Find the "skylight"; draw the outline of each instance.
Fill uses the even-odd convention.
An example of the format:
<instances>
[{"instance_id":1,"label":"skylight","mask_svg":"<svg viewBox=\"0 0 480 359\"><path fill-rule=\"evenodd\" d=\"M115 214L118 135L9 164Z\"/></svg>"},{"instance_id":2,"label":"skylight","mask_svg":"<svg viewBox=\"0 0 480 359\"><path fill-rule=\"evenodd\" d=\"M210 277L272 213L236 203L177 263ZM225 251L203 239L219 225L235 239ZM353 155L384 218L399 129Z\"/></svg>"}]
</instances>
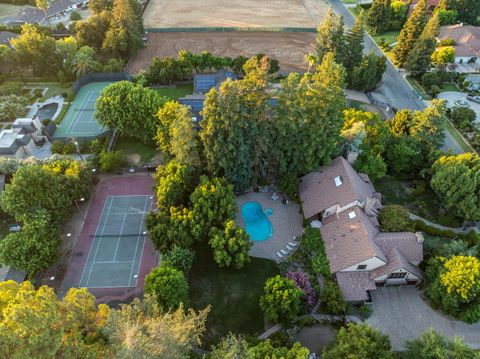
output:
<instances>
[{"instance_id":1,"label":"skylight","mask_svg":"<svg viewBox=\"0 0 480 359\"><path fill-rule=\"evenodd\" d=\"M342 179L341 176L338 176L334 178L334 182L336 187L337 187L341 186L343 182L342 183Z\"/></svg>"},{"instance_id":2,"label":"skylight","mask_svg":"<svg viewBox=\"0 0 480 359\"><path fill-rule=\"evenodd\" d=\"M354 211L352 211L348 213L349 220L350 219L352 219L356 217L356 215Z\"/></svg>"}]
</instances>

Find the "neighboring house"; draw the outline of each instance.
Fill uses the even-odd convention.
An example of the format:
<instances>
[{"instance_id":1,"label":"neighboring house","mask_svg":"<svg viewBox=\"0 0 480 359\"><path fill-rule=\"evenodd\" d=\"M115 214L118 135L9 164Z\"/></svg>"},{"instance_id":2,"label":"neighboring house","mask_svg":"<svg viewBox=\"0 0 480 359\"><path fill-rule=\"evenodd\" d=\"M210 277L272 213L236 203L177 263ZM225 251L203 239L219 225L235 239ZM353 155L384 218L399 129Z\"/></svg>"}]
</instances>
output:
<instances>
[{"instance_id":1,"label":"neighboring house","mask_svg":"<svg viewBox=\"0 0 480 359\"><path fill-rule=\"evenodd\" d=\"M179 103L190 107L194 116L193 120L198 122L201 118L201 113L205 99L205 94L213 88L219 88L224 81L229 78L233 80L237 80L237 75L229 71L224 70L220 70L215 73L209 74L204 74L194 75L194 90L192 95L188 95L184 97L178 99Z\"/></svg>"},{"instance_id":2,"label":"neighboring house","mask_svg":"<svg viewBox=\"0 0 480 359\"><path fill-rule=\"evenodd\" d=\"M480 65L480 27L467 25L457 24L458 25L441 26L438 38L439 41L448 39L452 39L455 43L454 47L455 51L455 64L467 64Z\"/></svg>"},{"instance_id":3,"label":"neighboring house","mask_svg":"<svg viewBox=\"0 0 480 359\"><path fill-rule=\"evenodd\" d=\"M20 36L21 35L12 32L6 31L0 31L0 45L3 45L13 48L13 47L10 42L10 40L16 38Z\"/></svg>"},{"instance_id":4,"label":"neighboring house","mask_svg":"<svg viewBox=\"0 0 480 359\"><path fill-rule=\"evenodd\" d=\"M438 5L439 1L440 0L427 0L427 10L430 14L433 13L434 10L437 5ZM416 6L419 0L403 0L405 4L406 3L409 3L408 13L408 17L409 16Z\"/></svg>"},{"instance_id":5,"label":"neighboring house","mask_svg":"<svg viewBox=\"0 0 480 359\"><path fill-rule=\"evenodd\" d=\"M49 22L53 22L62 18L74 10L82 8L88 4L88 0L58 0L49 4L45 17L45 12L42 10L35 7L26 7L16 15L7 17L2 19L1 22L10 26L19 26L27 23L34 24L38 23L44 25L45 25Z\"/></svg>"},{"instance_id":6,"label":"neighboring house","mask_svg":"<svg viewBox=\"0 0 480 359\"><path fill-rule=\"evenodd\" d=\"M18 159L23 159L32 156L37 148L37 145L45 139L42 133L42 125L38 118L33 119L27 118L19 118L12 124L12 128L2 130L0 133L0 156L17 158Z\"/></svg>"},{"instance_id":7,"label":"neighboring house","mask_svg":"<svg viewBox=\"0 0 480 359\"><path fill-rule=\"evenodd\" d=\"M315 221L321 232L332 275L337 281L346 301L353 302L363 302L369 299L369 291L375 290L377 286L420 283L423 275L417 266L423 259L423 238L420 233L402 232L391 233L381 232L377 218L381 206L381 195L377 193L367 175L356 172L350 164L342 157L337 157L331 164L305 176L300 181L299 192L305 218L310 221Z\"/></svg>"}]
</instances>

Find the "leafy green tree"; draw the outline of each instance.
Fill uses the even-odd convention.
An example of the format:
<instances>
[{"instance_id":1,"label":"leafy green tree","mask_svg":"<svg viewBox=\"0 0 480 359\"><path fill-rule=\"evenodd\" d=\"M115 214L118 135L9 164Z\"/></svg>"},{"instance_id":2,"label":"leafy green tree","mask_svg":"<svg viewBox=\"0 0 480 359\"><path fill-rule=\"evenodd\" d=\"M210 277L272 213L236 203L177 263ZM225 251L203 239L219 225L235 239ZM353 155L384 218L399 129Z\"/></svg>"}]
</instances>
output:
<instances>
[{"instance_id":1,"label":"leafy green tree","mask_svg":"<svg viewBox=\"0 0 480 359\"><path fill-rule=\"evenodd\" d=\"M121 306L119 310L111 310L107 327L108 339L116 350L116 357L125 358L171 358L180 359L187 358L193 347L201 345L201 338L206 329L205 325L209 308L196 312L191 309L187 311L181 306L175 311L166 313L155 303L154 298L147 296L142 302L137 298L130 304Z\"/></svg>"},{"instance_id":2,"label":"leafy green tree","mask_svg":"<svg viewBox=\"0 0 480 359\"><path fill-rule=\"evenodd\" d=\"M110 12L104 11L105 12L95 13L83 21L78 21L73 24L72 27L73 32L78 42L79 46L88 46L96 50L96 51L100 51L107 32L109 28L110 22Z\"/></svg>"},{"instance_id":3,"label":"leafy green tree","mask_svg":"<svg viewBox=\"0 0 480 359\"><path fill-rule=\"evenodd\" d=\"M397 232L412 231L412 224L409 217L409 212L403 207L398 205L392 204L394 205L386 205L381 208L379 215L379 220L381 224L382 230L386 232Z\"/></svg>"},{"instance_id":4,"label":"leafy green tree","mask_svg":"<svg viewBox=\"0 0 480 359\"><path fill-rule=\"evenodd\" d=\"M354 89L365 91L372 90L376 88L381 80L384 73L386 69L386 58L383 56L378 56L373 53L364 56L361 63L353 69L350 75L350 87Z\"/></svg>"},{"instance_id":5,"label":"leafy green tree","mask_svg":"<svg viewBox=\"0 0 480 359\"><path fill-rule=\"evenodd\" d=\"M330 8L322 23L317 28L317 33L315 50L318 61L320 64L322 62L326 54L330 53L334 53L335 61L340 64L345 60L345 45L344 24L343 17L339 17L334 13L332 8Z\"/></svg>"},{"instance_id":6,"label":"leafy green tree","mask_svg":"<svg viewBox=\"0 0 480 359\"><path fill-rule=\"evenodd\" d=\"M102 12L103 11L111 11L113 8L113 0L89 0L88 4L88 8L92 11L93 14L97 14Z\"/></svg>"},{"instance_id":7,"label":"leafy green tree","mask_svg":"<svg viewBox=\"0 0 480 359\"><path fill-rule=\"evenodd\" d=\"M20 232L10 233L0 242L0 263L19 269L25 270L29 277L32 277L40 271L46 268L50 265L57 259L59 246L61 243L61 239L57 230L51 223L50 216L46 210L38 210L37 212L31 213L28 221L24 223Z\"/></svg>"},{"instance_id":8,"label":"leafy green tree","mask_svg":"<svg viewBox=\"0 0 480 359\"><path fill-rule=\"evenodd\" d=\"M388 145L385 155L385 160L390 172L396 176L407 178L411 177L413 174L417 174L423 169L426 164L425 159L422 155L424 149L419 141L411 137L404 135L403 135L391 140Z\"/></svg>"},{"instance_id":9,"label":"leafy green tree","mask_svg":"<svg viewBox=\"0 0 480 359\"><path fill-rule=\"evenodd\" d=\"M255 57L245 63L245 78L240 81L226 81L221 85L219 90L212 89L206 96L203 112L202 130L200 135L203 145L208 170L215 176L224 176L235 186L236 191L244 191L260 178L265 176L267 170L265 160L271 147L270 124L268 120L268 95L266 91L267 81L267 76L269 68L268 59L264 58L259 62Z\"/></svg>"},{"instance_id":10,"label":"leafy green tree","mask_svg":"<svg viewBox=\"0 0 480 359\"><path fill-rule=\"evenodd\" d=\"M159 108L163 105L165 100L157 94L154 90L126 81L120 81L109 85L102 90L97 100L95 108L95 116L98 122L103 126L117 131L119 135L138 137L142 142L147 143L151 142L155 135L157 123L155 116Z\"/></svg>"},{"instance_id":11,"label":"leafy green tree","mask_svg":"<svg viewBox=\"0 0 480 359\"><path fill-rule=\"evenodd\" d=\"M164 166L158 166L154 177L156 183L157 205L160 210L168 211L170 207L187 206L190 194L193 190L193 179L192 172L190 168L177 162L172 160Z\"/></svg>"},{"instance_id":12,"label":"leafy green tree","mask_svg":"<svg viewBox=\"0 0 480 359\"><path fill-rule=\"evenodd\" d=\"M239 269L243 268L246 264L250 262L249 251L252 246L252 243L248 235L244 229L237 227L233 220L228 220L225 224L225 230L212 229L212 234L209 243L212 248L215 262L221 267L230 267L232 264L235 268Z\"/></svg>"},{"instance_id":13,"label":"leafy green tree","mask_svg":"<svg viewBox=\"0 0 480 359\"><path fill-rule=\"evenodd\" d=\"M343 295L339 288L337 283L332 280L327 280L325 283L321 293L320 301L324 310L329 314L340 315L344 315L346 308L346 304L344 300Z\"/></svg>"},{"instance_id":14,"label":"leafy green tree","mask_svg":"<svg viewBox=\"0 0 480 359\"><path fill-rule=\"evenodd\" d=\"M265 282L264 293L260 299L260 307L268 319L275 322L282 322L289 323L295 319L300 312L301 308L301 298L303 295L303 291L299 290L291 279L283 278L279 275L270 278Z\"/></svg>"},{"instance_id":15,"label":"leafy green tree","mask_svg":"<svg viewBox=\"0 0 480 359\"><path fill-rule=\"evenodd\" d=\"M308 349L301 346L300 342L295 342L291 348L283 347L275 347L271 344L270 340L266 340L261 342L255 346L251 347L248 352L248 358L251 359L280 358L289 359L307 359L310 353Z\"/></svg>"},{"instance_id":16,"label":"leafy green tree","mask_svg":"<svg viewBox=\"0 0 480 359\"><path fill-rule=\"evenodd\" d=\"M370 153L366 152L361 152L354 164L355 169L359 172L367 174L371 180L376 180L384 177L387 171L387 166L382 156L378 155L374 155Z\"/></svg>"},{"instance_id":17,"label":"leafy green tree","mask_svg":"<svg viewBox=\"0 0 480 359\"><path fill-rule=\"evenodd\" d=\"M478 353L466 345L460 337L456 337L452 340L447 339L445 336L436 332L431 328L426 331L418 338L407 342L407 350L404 354L406 358L425 359L441 359L445 358L458 359L474 359L478 358Z\"/></svg>"},{"instance_id":18,"label":"leafy green tree","mask_svg":"<svg viewBox=\"0 0 480 359\"><path fill-rule=\"evenodd\" d=\"M394 354L391 349L390 339L387 335L383 334L379 331L372 328L365 324L356 324L350 323L345 327L343 327L338 331L334 345L331 349L324 349L322 357L326 359L349 358L360 358L385 359L394 358Z\"/></svg>"},{"instance_id":19,"label":"leafy green tree","mask_svg":"<svg viewBox=\"0 0 480 359\"><path fill-rule=\"evenodd\" d=\"M2 355L7 358L51 358L55 357L76 358L104 358L111 357L112 353L102 338L101 331L105 326L108 315L108 307L102 303L96 307L95 298L85 289L71 288L61 301L52 289L46 286L42 286L36 290L29 281L19 284L11 280L0 283L0 341L2 345Z\"/></svg>"},{"instance_id":20,"label":"leafy green tree","mask_svg":"<svg viewBox=\"0 0 480 359\"><path fill-rule=\"evenodd\" d=\"M146 217L146 225L154 245L157 250L162 251L169 250L175 245L186 248L190 247L193 243L194 237L192 234L192 229L193 213L186 208L169 207L171 208L167 211L159 211L155 213L149 213Z\"/></svg>"},{"instance_id":21,"label":"leafy green tree","mask_svg":"<svg viewBox=\"0 0 480 359\"><path fill-rule=\"evenodd\" d=\"M449 117L458 128L463 129L469 128L473 126L476 120L476 115L475 111L470 108L455 106L450 111Z\"/></svg>"},{"instance_id":22,"label":"leafy green tree","mask_svg":"<svg viewBox=\"0 0 480 359\"><path fill-rule=\"evenodd\" d=\"M0 121L13 121L18 118L24 117L28 112L27 106L29 102L25 97L13 94L9 94L11 95L0 96Z\"/></svg>"},{"instance_id":23,"label":"leafy green tree","mask_svg":"<svg viewBox=\"0 0 480 359\"><path fill-rule=\"evenodd\" d=\"M473 25L478 25L478 19L480 16L480 3L475 0L441 0L437 6L438 10L448 10L455 11L457 15L456 18L457 21Z\"/></svg>"},{"instance_id":24,"label":"leafy green tree","mask_svg":"<svg viewBox=\"0 0 480 359\"><path fill-rule=\"evenodd\" d=\"M193 261L195 257L195 252L190 249L181 247L177 245L173 245L171 249L163 254L162 259L164 263L168 263L172 267L181 271L185 274L188 273L192 265Z\"/></svg>"},{"instance_id":25,"label":"leafy green tree","mask_svg":"<svg viewBox=\"0 0 480 359\"><path fill-rule=\"evenodd\" d=\"M432 169L433 174L431 181L432 189L436 192L445 208L452 211L466 220L480 220L480 157L472 153L467 153L454 156L444 156L440 158L433 164Z\"/></svg>"},{"instance_id":26,"label":"leafy green tree","mask_svg":"<svg viewBox=\"0 0 480 359\"><path fill-rule=\"evenodd\" d=\"M83 76L94 69L98 64L94 59L93 55L90 55L88 51L85 51L86 45L77 52L74 58L73 63L73 68L74 66L73 72L79 77Z\"/></svg>"},{"instance_id":27,"label":"leafy green tree","mask_svg":"<svg viewBox=\"0 0 480 359\"><path fill-rule=\"evenodd\" d=\"M26 24L22 26L21 36L11 39L11 44L15 49L15 54L16 60L19 64L32 69L34 75L42 77L48 77L56 74L61 65L62 60L56 50L56 43L54 38L50 36L47 32L32 24Z\"/></svg>"},{"instance_id":28,"label":"leafy green tree","mask_svg":"<svg viewBox=\"0 0 480 359\"><path fill-rule=\"evenodd\" d=\"M123 151L102 151L99 156L99 162L100 168L102 172L112 172L119 171L125 163L125 157Z\"/></svg>"},{"instance_id":29,"label":"leafy green tree","mask_svg":"<svg viewBox=\"0 0 480 359\"><path fill-rule=\"evenodd\" d=\"M390 26L391 14L391 0L373 0L372 4L369 10L367 20L367 24L370 30L373 34L382 33L388 30Z\"/></svg>"},{"instance_id":30,"label":"leafy green tree","mask_svg":"<svg viewBox=\"0 0 480 359\"><path fill-rule=\"evenodd\" d=\"M325 56L321 64L317 66L314 73L305 75L301 78L297 75L291 75L282 83L283 88L279 95L278 103L275 109L275 128L276 136L273 141L273 145L277 152L272 160L276 163L275 170L281 176L291 173L296 176L311 171L328 162L336 152L343 121L343 111L345 104L344 89L344 72L342 66L334 63L334 54L330 53Z\"/></svg>"},{"instance_id":31,"label":"leafy green tree","mask_svg":"<svg viewBox=\"0 0 480 359\"><path fill-rule=\"evenodd\" d=\"M469 323L476 323L480 318L480 261L475 257L471 256L455 255L450 258L438 257L433 257L428 261L426 273L429 281L427 292L431 300L445 312Z\"/></svg>"},{"instance_id":32,"label":"leafy green tree","mask_svg":"<svg viewBox=\"0 0 480 359\"><path fill-rule=\"evenodd\" d=\"M209 356L209 359L232 359L247 358L249 353L249 347L247 342L243 338L238 337L231 333L230 333L225 337L224 337L220 343L212 348L212 351Z\"/></svg>"},{"instance_id":33,"label":"leafy green tree","mask_svg":"<svg viewBox=\"0 0 480 359\"><path fill-rule=\"evenodd\" d=\"M404 67L411 72L413 76L418 76L428 71L431 67L431 59L436 47L440 24L438 15L435 13L429 20L423 30L420 37L407 57Z\"/></svg>"},{"instance_id":34,"label":"leafy green tree","mask_svg":"<svg viewBox=\"0 0 480 359\"><path fill-rule=\"evenodd\" d=\"M184 276L183 272L172 267L167 263L154 268L145 278L145 293L153 296L159 308L163 311L167 311L176 310L181 304L188 305L188 284Z\"/></svg>"},{"instance_id":35,"label":"leafy green tree","mask_svg":"<svg viewBox=\"0 0 480 359\"><path fill-rule=\"evenodd\" d=\"M453 63L455 59L455 50L453 46L444 46L438 48L432 53L431 58L432 62L437 65L446 65L450 63Z\"/></svg>"},{"instance_id":36,"label":"leafy green tree","mask_svg":"<svg viewBox=\"0 0 480 359\"><path fill-rule=\"evenodd\" d=\"M394 49L393 53L396 65L403 66L407 60L408 56L413 49L420 36L427 21L427 5L426 0L419 0L411 14L403 27L397 40L397 44Z\"/></svg>"},{"instance_id":37,"label":"leafy green tree","mask_svg":"<svg viewBox=\"0 0 480 359\"><path fill-rule=\"evenodd\" d=\"M454 10L450 10L440 9L436 11L439 17L440 25L442 26L451 25L456 23L458 17L458 13Z\"/></svg>"},{"instance_id":38,"label":"leafy green tree","mask_svg":"<svg viewBox=\"0 0 480 359\"><path fill-rule=\"evenodd\" d=\"M401 0L393 0L391 3L391 13L390 30L400 30L403 26L407 18L409 4L404 2Z\"/></svg>"},{"instance_id":39,"label":"leafy green tree","mask_svg":"<svg viewBox=\"0 0 480 359\"><path fill-rule=\"evenodd\" d=\"M178 162L198 168L201 162L199 154L201 150L198 133L193 127L192 118L192 114L189 108L174 101L169 101L158 111L157 116L159 120L159 125L157 129L157 136L156 138L160 148L166 157L173 156Z\"/></svg>"},{"instance_id":40,"label":"leafy green tree","mask_svg":"<svg viewBox=\"0 0 480 359\"><path fill-rule=\"evenodd\" d=\"M190 198L193 222L191 227L193 236L199 240L205 239L209 237L211 228L223 229L227 220L233 220L237 211L237 207L233 190L233 186L228 183L225 178L216 178L210 179L205 176L201 176L199 184L191 195Z\"/></svg>"}]
</instances>

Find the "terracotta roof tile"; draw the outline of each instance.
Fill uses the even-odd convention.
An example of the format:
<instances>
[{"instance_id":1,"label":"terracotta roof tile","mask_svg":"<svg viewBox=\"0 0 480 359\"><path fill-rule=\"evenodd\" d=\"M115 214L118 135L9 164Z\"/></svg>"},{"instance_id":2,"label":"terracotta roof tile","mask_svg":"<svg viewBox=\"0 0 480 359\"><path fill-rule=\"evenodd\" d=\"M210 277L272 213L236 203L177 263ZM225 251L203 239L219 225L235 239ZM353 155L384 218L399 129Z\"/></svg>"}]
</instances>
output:
<instances>
[{"instance_id":1,"label":"terracotta roof tile","mask_svg":"<svg viewBox=\"0 0 480 359\"><path fill-rule=\"evenodd\" d=\"M375 283L372 279L369 278L369 273L365 271L366 272L352 272L340 272L336 273L337 282L342 293L346 301L363 301L367 299L366 290L373 290L376 288Z\"/></svg>"},{"instance_id":2,"label":"terracotta roof tile","mask_svg":"<svg viewBox=\"0 0 480 359\"><path fill-rule=\"evenodd\" d=\"M441 26L439 34L438 39L443 40L450 39L454 40L455 44L454 47L456 56L475 57L480 57L480 27L476 26L463 25L451 25L449 26Z\"/></svg>"}]
</instances>

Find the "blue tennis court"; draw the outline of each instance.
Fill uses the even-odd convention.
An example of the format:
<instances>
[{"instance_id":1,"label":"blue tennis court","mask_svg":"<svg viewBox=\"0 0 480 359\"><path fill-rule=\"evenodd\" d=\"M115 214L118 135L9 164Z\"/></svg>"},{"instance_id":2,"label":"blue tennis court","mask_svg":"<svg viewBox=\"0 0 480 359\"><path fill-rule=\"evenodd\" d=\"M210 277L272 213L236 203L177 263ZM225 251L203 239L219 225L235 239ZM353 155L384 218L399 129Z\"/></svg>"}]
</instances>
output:
<instances>
[{"instance_id":1,"label":"blue tennis court","mask_svg":"<svg viewBox=\"0 0 480 359\"><path fill-rule=\"evenodd\" d=\"M144 219L151 207L153 197L146 195L134 195L130 196L108 196L105 201L103 209L94 237L82 275L80 282L80 287L97 288L136 287L137 281L146 235Z\"/></svg>"}]
</instances>

